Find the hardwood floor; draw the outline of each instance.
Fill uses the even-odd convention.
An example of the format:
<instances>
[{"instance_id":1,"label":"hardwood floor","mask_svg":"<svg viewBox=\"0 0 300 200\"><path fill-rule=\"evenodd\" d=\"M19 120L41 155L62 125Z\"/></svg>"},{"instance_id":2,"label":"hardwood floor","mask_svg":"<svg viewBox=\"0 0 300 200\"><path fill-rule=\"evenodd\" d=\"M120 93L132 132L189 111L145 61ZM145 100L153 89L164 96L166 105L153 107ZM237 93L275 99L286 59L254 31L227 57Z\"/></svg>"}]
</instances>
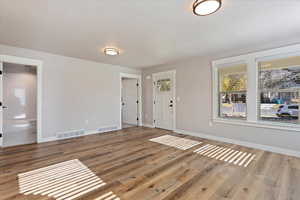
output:
<instances>
[{"instance_id":1,"label":"hardwood floor","mask_svg":"<svg viewBox=\"0 0 300 200\"><path fill-rule=\"evenodd\" d=\"M105 194L118 197L122 200L211 200L226 200L230 199L239 200L300 200L300 159L296 158L230 144L223 143L177 134L164 130L139 127L134 127L118 131L53 142L0 149L0 200L16 200L23 199L38 200L53 199L46 196L36 195L25 195L19 193L18 174L66 161L78 159L107 184L78 198L79 199L96 200ZM232 149L255 154L255 158L246 168L198 154L193 151L207 144L217 145ZM149 141L150 139L167 134L196 140L202 143L187 150L183 150Z\"/></svg>"}]
</instances>

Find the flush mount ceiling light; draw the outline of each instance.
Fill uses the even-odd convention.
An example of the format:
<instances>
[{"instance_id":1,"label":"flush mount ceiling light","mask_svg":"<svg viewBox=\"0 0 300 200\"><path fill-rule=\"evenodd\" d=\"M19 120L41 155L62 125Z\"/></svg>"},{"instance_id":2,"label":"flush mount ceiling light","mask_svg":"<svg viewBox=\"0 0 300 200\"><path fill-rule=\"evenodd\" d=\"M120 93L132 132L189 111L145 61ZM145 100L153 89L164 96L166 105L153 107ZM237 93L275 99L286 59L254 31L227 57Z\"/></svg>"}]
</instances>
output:
<instances>
[{"instance_id":1,"label":"flush mount ceiling light","mask_svg":"<svg viewBox=\"0 0 300 200\"><path fill-rule=\"evenodd\" d=\"M222 4L221 0L196 0L193 5L193 11L195 15L202 16L210 15L210 14L214 13L220 9Z\"/></svg>"},{"instance_id":2,"label":"flush mount ceiling light","mask_svg":"<svg viewBox=\"0 0 300 200\"><path fill-rule=\"evenodd\" d=\"M110 48L104 48L104 51L105 55L114 56L121 54L120 53L118 49L109 47Z\"/></svg>"}]
</instances>

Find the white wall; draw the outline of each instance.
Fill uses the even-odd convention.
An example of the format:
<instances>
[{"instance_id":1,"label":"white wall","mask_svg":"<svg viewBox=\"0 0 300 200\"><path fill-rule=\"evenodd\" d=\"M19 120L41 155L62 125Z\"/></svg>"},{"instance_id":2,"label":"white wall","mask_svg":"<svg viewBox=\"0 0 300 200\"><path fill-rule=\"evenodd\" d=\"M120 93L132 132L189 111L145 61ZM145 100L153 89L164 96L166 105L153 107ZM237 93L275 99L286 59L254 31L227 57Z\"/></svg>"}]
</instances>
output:
<instances>
[{"instance_id":1,"label":"white wall","mask_svg":"<svg viewBox=\"0 0 300 200\"><path fill-rule=\"evenodd\" d=\"M152 108L153 104L152 97L152 79L145 78L155 72L165 71L167 70L176 69L176 93L180 100L177 104L176 119L176 128L197 134L206 134L212 136L222 137L245 142L271 146L273 147L286 149L300 151L300 147L299 143L300 139L300 132L294 131L288 131L264 128L249 127L245 126L216 123L210 124L212 117L212 83L211 64L212 58L207 57L203 58L195 58L172 64L165 65L143 70L143 100L144 104L143 109L144 112L143 119L144 124L152 125Z\"/></svg>"},{"instance_id":2,"label":"white wall","mask_svg":"<svg viewBox=\"0 0 300 200\"><path fill-rule=\"evenodd\" d=\"M51 54L42 52L2 45L0 45L0 54L29 58L43 61L42 103L42 137L46 140L54 137L56 133L71 130L83 129L90 130L94 130L101 127L112 126L119 126L120 122L120 72L141 74L140 71L123 67L100 63L79 59Z\"/></svg>"}]
</instances>

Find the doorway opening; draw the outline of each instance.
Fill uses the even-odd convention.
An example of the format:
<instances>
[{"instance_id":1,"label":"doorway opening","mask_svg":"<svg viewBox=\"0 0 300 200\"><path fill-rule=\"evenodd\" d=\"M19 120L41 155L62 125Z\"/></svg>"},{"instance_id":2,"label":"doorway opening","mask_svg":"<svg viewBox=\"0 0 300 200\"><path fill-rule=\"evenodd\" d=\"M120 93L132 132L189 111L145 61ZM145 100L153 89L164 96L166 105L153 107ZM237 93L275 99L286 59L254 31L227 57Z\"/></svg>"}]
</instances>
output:
<instances>
[{"instance_id":1,"label":"doorway opening","mask_svg":"<svg viewBox=\"0 0 300 200\"><path fill-rule=\"evenodd\" d=\"M4 147L35 143L37 142L37 75L37 71L36 66L24 65L3 62L3 73L2 77L3 85L3 144Z\"/></svg>"},{"instance_id":2,"label":"doorway opening","mask_svg":"<svg viewBox=\"0 0 300 200\"><path fill-rule=\"evenodd\" d=\"M122 73L120 78L121 86L120 84L121 90L121 103L120 122L121 120L120 127L123 128L127 128L137 126L141 126L141 116L142 118L141 111L142 107L141 100L141 77L140 75L128 74L124 74Z\"/></svg>"},{"instance_id":3,"label":"doorway opening","mask_svg":"<svg viewBox=\"0 0 300 200\"><path fill-rule=\"evenodd\" d=\"M169 71L157 73L153 74L153 82L154 80L153 89L153 127L155 127L168 130L175 130L176 124L176 93L175 95L176 89L176 72L174 69L173 71Z\"/></svg>"},{"instance_id":4,"label":"doorway opening","mask_svg":"<svg viewBox=\"0 0 300 200\"><path fill-rule=\"evenodd\" d=\"M0 134L0 147L8 147L12 146L36 143L41 141L40 123L41 115L40 86L41 78L39 75L41 72L41 62L34 60L9 56L1 56L0 57Z\"/></svg>"}]
</instances>

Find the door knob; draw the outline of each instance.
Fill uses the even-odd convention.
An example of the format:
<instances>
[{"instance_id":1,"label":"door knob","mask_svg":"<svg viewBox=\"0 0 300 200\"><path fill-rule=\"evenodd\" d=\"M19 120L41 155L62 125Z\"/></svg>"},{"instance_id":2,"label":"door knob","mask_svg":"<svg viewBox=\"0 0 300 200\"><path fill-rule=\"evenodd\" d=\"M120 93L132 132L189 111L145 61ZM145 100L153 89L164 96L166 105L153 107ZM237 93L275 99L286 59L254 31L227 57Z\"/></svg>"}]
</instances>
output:
<instances>
[{"instance_id":1,"label":"door knob","mask_svg":"<svg viewBox=\"0 0 300 200\"><path fill-rule=\"evenodd\" d=\"M6 106L1 107L4 109L5 109L9 108Z\"/></svg>"},{"instance_id":2,"label":"door knob","mask_svg":"<svg viewBox=\"0 0 300 200\"><path fill-rule=\"evenodd\" d=\"M170 106L169 104L169 107L173 107L172 103Z\"/></svg>"}]
</instances>

